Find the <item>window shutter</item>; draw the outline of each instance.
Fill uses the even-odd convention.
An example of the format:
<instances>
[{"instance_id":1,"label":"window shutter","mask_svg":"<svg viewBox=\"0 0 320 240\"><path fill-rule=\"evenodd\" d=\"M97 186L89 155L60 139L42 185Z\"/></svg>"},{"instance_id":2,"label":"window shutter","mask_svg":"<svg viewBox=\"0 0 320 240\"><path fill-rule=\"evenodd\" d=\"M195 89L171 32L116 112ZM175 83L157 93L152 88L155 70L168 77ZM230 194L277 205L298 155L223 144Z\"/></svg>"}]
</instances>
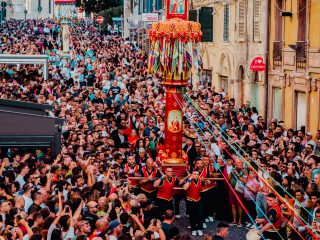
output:
<instances>
[{"instance_id":1,"label":"window shutter","mask_svg":"<svg viewBox=\"0 0 320 240\"><path fill-rule=\"evenodd\" d=\"M241 41L245 41L245 3L242 1L241 0L238 4L238 40Z\"/></svg>"},{"instance_id":2,"label":"window shutter","mask_svg":"<svg viewBox=\"0 0 320 240\"><path fill-rule=\"evenodd\" d=\"M200 9L199 20L199 21L201 25L201 30L203 34L202 37L202 42L213 42L213 17L212 12L213 14L213 8L211 7L203 7Z\"/></svg>"},{"instance_id":3,"label":"window shutter","mask_svg":"<svg viewBox=\"0 0 320 240\"><path fill-rule=\"evenodd\" d=\"M254 33L253 40L256 42L260 41L260 10L260 0L254 0L254 22L253 31Z\"/></svg>"},{"instance_id":4,"label":"window shutter","mask_svg":"<svg viewBox=\"0 0 320 240\"><path fill-rule=\"evenodd\" d=\"M198 16L198 11L196 10L189 10L189 19L187 20L191 21L198 22L198 17L197 14Z\"/></svg>"},{"instance_id":5,"label":"window shutter","mask_svg":"<svg viewBox=\"0 0 320 240\"><path fill-rule=\"evenodd\" d=\"M229 42L229 4L225 4L227 5L224 5L224 14L223 31L223 42Z\"/></svg>"}]
</instances>

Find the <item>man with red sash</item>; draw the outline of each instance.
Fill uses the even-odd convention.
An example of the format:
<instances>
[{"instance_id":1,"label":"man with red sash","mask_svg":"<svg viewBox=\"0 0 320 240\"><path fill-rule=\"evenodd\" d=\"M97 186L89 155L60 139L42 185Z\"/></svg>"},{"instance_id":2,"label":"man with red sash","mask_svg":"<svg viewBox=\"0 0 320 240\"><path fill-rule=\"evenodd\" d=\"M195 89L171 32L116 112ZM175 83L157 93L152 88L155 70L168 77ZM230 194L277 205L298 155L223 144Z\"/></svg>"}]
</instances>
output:
<instances>
[{"instance_id":1,"label":"man with red sash","mask_svg":"<svg viewBox=\"0 0 320 240\"><path fill-rule=\"evenodd\" d=\"M165 175L162 176L154 182L154 188L158 188L157 199L157 204L160 208L162 214L163 213L164 214L167 209L169 209L173 210L173 203L174 187L179 184L179 183L178 179L174 176L173 175L173 171L172 167L167 167L165 171Z\"/></svg>"},{"instance_id":2,"label":"man with red sash","mask_svg":"<svg viewBox=\"0 0 320 240\"><path fill-rule=\"evenodd\" d=\"M194 169L199 171L199 176L201 179L209 177L208 176L208 169L206 168L204 168L204 164L203 163L202 158L198 158L195 162L195 167ZM213 203L209 202L211 203L206 203L207 200L208 202L208 194L203 194L204 191L206 186L202 186L201 191L201 197L202 205L207 212L207 209L203 206L208 205ZM205 218L204 213L203 213L203 217L204 217L203 221L202 228L206 229L207 227L206 223L205 222ZM205 199L202 198L205 197Z\"/></svg>"},{"instance_id":3,"label":"man with red sash","mask_svg":"<svg viewBox=\"0 0 320 240\"><path fill-rule=\"evenodd\" d=\"M284 239L282 236L278 236L282 234L281 233L280 229L282 224L282 215L280 205L279 205L277 197L273 193L269 193L267 196L267 203L269 208L266 215L269 220L268 222L266 219L256 219L256 223L260 224L262 222L263 226L260 230L260 231L263 235L265 239L279 240Z\"/></svg>"},{"instance_id":4,"label":"man with red sash","mask_svg":"<svg viewBox=\"0 0 320 240\"><path fill-rule=\"evenodd\" d=\"M202 180L199 176L200 175L199 171L195 168L192 172L191 176L188 177L183 186L183 188L186 192L186 202L187 210L189 214L189 218L192 232L192 236L203 236L202 227L203 222L202 205L200 193L201 193L202 187L204 184Z\"/></svg>"},{"instance_id":5,"label":"man with red sash","mask_svg":"<svg viewBox=\"0 0 320 240\"><path fill-rule=\"evenodd\" d=\"M126 163L124 167L124 171L128 176L129 178L131 177L137 177L141 176L140 173L140 166L137 164L133 155L131 155L127 157L127 165ZM139 180L132 180L128 179L128 184L132 190L133 190L135 195L137 195L139 191Z\"/></svg>"},{"instance_id":6,"label":"man with red sash","mask_svg":"<svg viewBox=\"0 0 320 240\"><path fill-rule=\"evenodd\" d=\"M156 199L156 189L153 184L155 180L155 178L159 177L162 175L160 173L154 164L154 163L153 159L149 158L146 162L146 166L143 167L140 172L141 176L147 179L141 180L140 181L140 186L141 192L145 194L147 197L148 198L153 201Z\"/></svg>"},{"instance_id":7,"label":"man with red sash","mask_svg":"<svg viewBox=\"0 0 320 240\"><path fill-rule=\"evenodd\" d=\"M204 214L204 218L205 222L213 222L214 206L215 208L214 201L214 192L216 184L214 181L209 181L208 185L203 186L201 192L201 196L203 204L204 210L205 208ZM200 159L202 159L203 167L202 166L203 169L200 175L201 178L209 178L213 177L213 166L209 161L209 157L205 156L204 156ZM204 224L204 229L206 226L204 222Z\"/></svg>"}]
</instances>

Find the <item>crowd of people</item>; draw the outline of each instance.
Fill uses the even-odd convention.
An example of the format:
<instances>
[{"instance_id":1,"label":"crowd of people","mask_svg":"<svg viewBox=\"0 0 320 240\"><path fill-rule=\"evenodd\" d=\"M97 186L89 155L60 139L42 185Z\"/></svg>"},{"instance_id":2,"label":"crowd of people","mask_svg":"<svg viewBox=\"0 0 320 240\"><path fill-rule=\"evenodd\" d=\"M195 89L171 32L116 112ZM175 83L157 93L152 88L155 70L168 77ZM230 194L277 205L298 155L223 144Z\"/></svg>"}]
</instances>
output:
<instances>
[{"instance_id":1,"label":"crowd of people","mask_svg":"<svg viewBox=\"0 0 320 240\"><path fill-rule=\"evenodd\" d=\"M320 134L307 132L304 128L295 130L286 128L283 122L274 119L269 123L259 115L257 109L246 104L239 104L221 89L217 90L208 82L200 82L187 86L186 93L207 117L197 115L194 108L186 103L183 109L185 113L183 128L183 152L186 156L187 172L185 177L177 178L172 167L161 168L161 160L164 149L165 125L165 90L160 75L150 76L147 71L147 54L128 41L114 35L102 34L93 22L81 21L70 28L70 58L63 55L60 23L50 19L24 21L7 20L0 30L0 54L47 54L49 58L49 79L44 81L42 65L0 64L0 99L20 100L52 105L55 109L48 114L67 120L62 127L62 151L53 160L49 148L0 148L0 239L50 239L54 240L63 239L188 239L192 236L203 236L203 231L211 221L219 221L215 236L206 235L205 239L225 239L230 227L256 228L265 239L319 239L320 225L320 160ZM180 228L175 222L182 217L189 218L191 231ZM181 202L186 202L186 213L180 212ZM226 179L217 182L209 179L218 177ZM185 191L174 191L179 186ZM200 138L197 130L205 134Z\"/></svg>"}]
</instances>

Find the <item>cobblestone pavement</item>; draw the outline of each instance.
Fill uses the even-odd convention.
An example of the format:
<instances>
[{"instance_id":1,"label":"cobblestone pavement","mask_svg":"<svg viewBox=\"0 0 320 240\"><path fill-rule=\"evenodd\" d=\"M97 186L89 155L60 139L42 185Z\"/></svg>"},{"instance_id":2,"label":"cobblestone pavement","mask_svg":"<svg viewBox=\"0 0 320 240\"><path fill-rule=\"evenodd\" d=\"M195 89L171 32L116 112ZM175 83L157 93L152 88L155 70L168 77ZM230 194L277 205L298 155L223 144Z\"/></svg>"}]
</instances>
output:
<instances>
[{"instance_id":1,"label":"cobblestone pavement","mask_svg":"<svg viewBox=\"0 0 320 240\"><path fill-rule=\"evenodd\" d=\"M247 231L244 227L240 228L239 228L235 226L229 228L229 234L226 240L245 240ZM190 229L187 229L187 227L189 223L188 219L185 217L175 221L175 227L176 225L179 229L181 233L186 233L190 235L191 235L191 233ZM218 223L219 222L215 221L213 222L207 223L207 229L204 229L203 232L204 234L207 233L213 234L215 231L216 227ZM192 239L197 240L203 239L200 237L192 237Z\"/></svg>"},{"instance_id":2,"label":"cobblestone pavement","mask_svg":"<svg viewBox=\"0 0 320 240\"><path fill-rule=\"evenodd\" d=\"M180 207L181 213L181 218L176 220L175 219L174 225L178 227L180 231L180 233L186 233L190 235L191 237L191 230L187 228L189 224L189 221L185 214L185 202L181 201ZM226 240L246 240L246 235L247 231L245 227L238 228L237 226L233 226L229 228L229 234ZM203 229L203 234L208 233L213 234L215 231L216 227L219 222L218 221L214 221L214 222L205 223L207 224L207 229ZM197 240L199 240L203 238L201 237L192 237L192 239Z\"/></svg>"}]
</instances>

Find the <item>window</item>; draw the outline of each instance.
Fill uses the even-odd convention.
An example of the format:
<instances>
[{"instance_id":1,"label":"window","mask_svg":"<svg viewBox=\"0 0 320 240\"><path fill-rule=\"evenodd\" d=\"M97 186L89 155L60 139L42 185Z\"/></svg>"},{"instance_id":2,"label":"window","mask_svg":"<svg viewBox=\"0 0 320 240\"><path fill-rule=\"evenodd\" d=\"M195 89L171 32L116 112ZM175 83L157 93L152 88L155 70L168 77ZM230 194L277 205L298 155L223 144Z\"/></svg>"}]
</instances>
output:
<instances>
[{"instance_id":1,"label":"window","mask_svg":"<svg viewBox=\"0 0 320 240\"><path fill-rule=\"evenodd\" d=\"M301 92L296 92L295 101L296 99L296 129L301 129L301 127L306 126L306 122L307 106L307 97L305 93Z\"/></svg>"},{"instance_id":2,"label":"window","mask_svg":"<svg viewBox=\"0 0 320 240\"><path fill-rule=\"evenodd\" d=\"M163 4L162 0L156 0L156 10L159 10L163 9Z\"/></svg>"},{"instance_id":3,"label":"window","mask_svg":"<svg viewBox=\"0 0 320 240\"><path fill-rule=\"evenodd\" d=\"M241 0L238 4L238 40L240 41L244 41L245 39L245 3L242 1Z\"/></svg>"},{"instance_id":4,"label":"window","mask_svg":"<svg viewBox=\"0 0 320 240\"><path fill-rule=\"evenodd\" d=\"M254 6L253 11L254 17L253 15L254 20L253 25L253 33L254 31L253 37L253 41L257 42L260 41L260 0L254 0Z\"/></svg>"},{"instance_id":5,"label":"window","mask_svg":"<svg viewBox=\"0 0 320 240\"><path fill-rule=\"evenodd\" d=\"M282 64L282 60L283 40L283 20L281 14L283 7L283 1L281 0L275 0L274 5L274 23L275 23L274 27L275 31L275 36L273 46L273 65L274 69L279 68L281 68Z\"/></svg>"},{"instance_id":6,"label":"window","mask_svg":"<svg viewBox=\"0 0 320 240\"><path fill-rule=\"evenodd\" d=\"M201 84L211 83L212 79L212 70L203 69L201 79Z\"/></svg>"},{"instance_id":7,"label":"window","mask_svg":"<svg viewBox=\"0 0 320 240\"><path fill-rule=\"evenodd\" d=\"M0 22L4 20L5 20L6 16L6 9L7 3L5 2L1 2L0 7L1 5L0 14Z\"/></svg>"},{"instance_id":8,"label":"window","mask_svg":"<svg viewBox=\"0 0 320 240\"><path fill-rule=\"evenodd\" d=\"M226 76L220 76L220 88L222 88L225 93L228 94L228 77Z\"/></svg>"},{"instance_id":9,"label":"window","mask_svg":"<svg viewBox=\"0 0 320 240\"><path fill-rule=\"evenodd\" d=\"M141 6L142 7L141 12L143 13L147 12L147 0L141 0L142 3Z\"/></svg>"},{"instance_id":10,"label":"window","mask_svg":"<svg viewBox=\"0 0 320 240\"><path fill-rule=\"evenodd\" d=\"M51 0L48 1L49 3L48 9L50 15L51 13Z\"/></svg>"},{"instance_id":11,"label":"window","mask_svg":"<svg viewBox=\"0 0 320 240\"><path fill-rule=\"evenodd\" d=\"M211 7L202 7L200 10L199 19L201 26L201 30L203 34L202 37L202 41L205 42L212 42L213 40L213 17L212 12L213 14L213 8Z\"/></svg>"},{"instance_id":12,"label":"window","mask_svg":"<svg viewBox=\"0 0 320 240\"><path fill-rule=\"evenodd\" d=\"M188 20L191 21L198 22L198 11L196 10L190 9L189 12L189 16Z\"/></svg>"},{"instance_id":13,"label":"window","mask_svg":"<svg viewBox=\"0 0 320 240\"><path fill-rule=\"evenodd\" d=\"M299 0L298 3L298 41L305 41L306 39L306 24L307 20L306 16L307 12L307 1L305 0Z\"/></svg>"},{"instance_id":14,"label":"window","mask_svg":"<svg viewBox=\"0 0 320 240\"><path fill-rule=\"evenodd\" d=\"M278 119L276 120L281 120L283 119L282 115L283 111L282 106L282 90L279 88L273 88L273 118Z\"/></svg>"},{"instance_id":15,"label":"window","mask_svg":"<svg viewBox=\"0 0 320 240\"><path fill-rule=\"evenodd\" d=\"M282 34L283 22L282 18L281 13L283 7L282 4L283 4L282 0L275 0L274 8L275 10L274 9L275 28L275 41L283 42L282 41Z\"/></svg>"},{"instance_id":16,"label":"window","mask_svg":"<svg viewBox=\"0 0 320 240\"><path fill-rule=\"evenodd\" d=\"M223 42L229 42L229 4L225 4L227 5L224 5L224 13L223 30Z\"/></svg>"}]
</instances>

